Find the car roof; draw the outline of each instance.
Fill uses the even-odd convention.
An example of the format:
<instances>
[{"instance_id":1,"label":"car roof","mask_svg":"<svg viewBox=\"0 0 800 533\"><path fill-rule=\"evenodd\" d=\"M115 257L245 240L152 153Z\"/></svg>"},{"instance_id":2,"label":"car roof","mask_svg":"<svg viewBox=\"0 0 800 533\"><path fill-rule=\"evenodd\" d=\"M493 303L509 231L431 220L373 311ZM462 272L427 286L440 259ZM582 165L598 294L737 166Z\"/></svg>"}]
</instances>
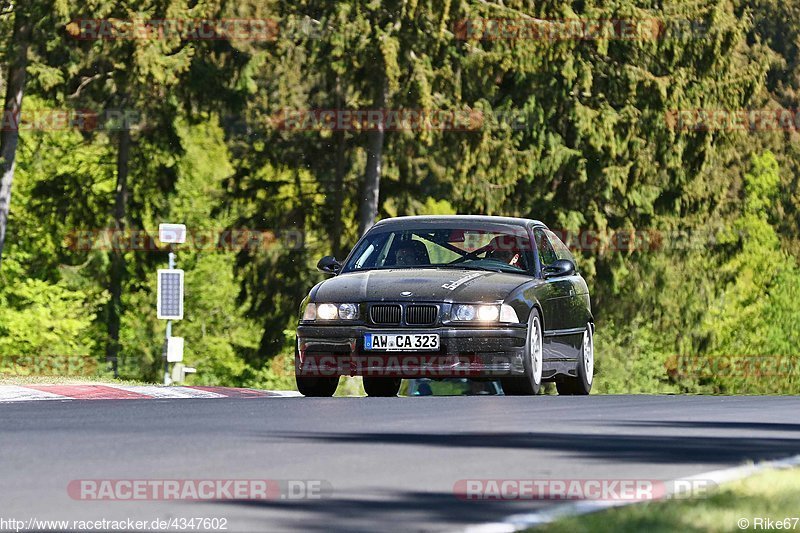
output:
<instances>
[{"instance_id":1,"label":"car roof","mask_svg":"<svg viewBox=\"0 0 800 533\"><path fill-rule=\"evenodd\" d=\"M397 224L401 225L411 223L427 223L436 224L450 222L468 221L473 223L502 224L507 224L525 226L529 224L547 227L545 224L537 220L514 217L508 217L484 215L418 215L416 216L409 216L395 217L383 219L377 222L374 227L385 226Z\"/></svg>"}]
</instances>

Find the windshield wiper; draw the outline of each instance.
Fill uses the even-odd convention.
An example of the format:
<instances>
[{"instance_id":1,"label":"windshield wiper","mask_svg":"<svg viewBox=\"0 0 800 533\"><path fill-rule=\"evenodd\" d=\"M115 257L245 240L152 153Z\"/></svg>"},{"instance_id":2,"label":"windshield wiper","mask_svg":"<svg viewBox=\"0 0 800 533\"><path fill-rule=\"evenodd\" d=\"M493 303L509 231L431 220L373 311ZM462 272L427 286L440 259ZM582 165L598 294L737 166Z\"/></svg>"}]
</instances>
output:
<instances>
[{"instance_id":1,"label":"windshield wiper","mask_svg":"<svg viewBox=\"0 0 800 533\"><path fill-rule=\"evenodd\" d=\"M483 271L499 273L506 273L527 274L526 271L514 269L504 269L500 267L489 267L459 263L457 264L438 264L416 265L405 265L403 266L393 265L389 267L367 267L350 270L348 272L380 271L385 270L402 270L425 269L455 269L468 270Z\"/></svg>"},{"instance_id":2,"label":"windshield wiper","mask_svg":"<svg viewBox=\"0 0 800 533\"><path fill-rule=\"evenodd\" d=\"M512 267L505 268L499 267L489 267L460 263L455 264L451 263L449 264L439 265L440 268L456 269L475 270L488 271L500 273L504 273L521 274L530 276L531 275L528 271L514 268Z\"/></svg>"},{"instance_id":3,"label":"windshield wiper","mask_svg":"<svg viewBox=\"0 0 800 533\"><path fill-rule=\"evenodd\" d=\"M498 267L494 268L474 265L470 265L462 263L457 264L452 264L434 265L438 268L457 269L486 271L502 273L503 272L507 272L509 271Z\"/></svg>"}]
</instances>

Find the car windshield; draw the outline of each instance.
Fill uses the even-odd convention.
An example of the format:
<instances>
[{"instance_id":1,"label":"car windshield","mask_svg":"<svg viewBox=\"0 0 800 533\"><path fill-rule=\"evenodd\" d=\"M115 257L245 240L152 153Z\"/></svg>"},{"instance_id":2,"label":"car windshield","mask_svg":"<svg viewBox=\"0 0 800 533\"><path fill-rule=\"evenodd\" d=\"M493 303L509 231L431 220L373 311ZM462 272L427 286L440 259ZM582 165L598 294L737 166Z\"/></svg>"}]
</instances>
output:
<instances>
[{"instance_id":1,"label":"car windshield","mask_svg":"<svg viewBox=\"0 0 800 533\"><path fill-rule=\"evenodd\" d=\"M463 269L521 273L528 273L533 264L533 252L525 228L511 225L495 225L490 228L466 228L453 224L452 226L431 228L374 229L358 244L344 268L343 272L382 269L457 268Z\"/></svg>"}]
</instances>

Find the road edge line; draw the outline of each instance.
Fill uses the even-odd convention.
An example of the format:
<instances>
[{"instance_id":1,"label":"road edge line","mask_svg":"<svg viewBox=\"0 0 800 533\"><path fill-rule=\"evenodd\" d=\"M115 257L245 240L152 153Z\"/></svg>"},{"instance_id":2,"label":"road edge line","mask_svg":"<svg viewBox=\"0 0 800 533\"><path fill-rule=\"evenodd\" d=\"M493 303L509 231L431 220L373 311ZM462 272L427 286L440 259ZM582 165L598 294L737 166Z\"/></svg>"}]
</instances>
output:
<instances>
[{"instance_id":1,"label":"road edge line","mask_svg":"<svg viewBox=\"0 0 800 533\"><path fill-rule=\"evenodd\" d=\"M747 478L763 471L800 467L800 454L782 459L767 460L751 464L746 464L671 480L664 483L671 488L660 497L646 500L612 501L581 501L554 506L530 513L519 513L510 515L503 520L472 525L458 530L463 533L511 533L548 524L558 519L585 515L614 508L656 501L663 501L675 493L674 489L676 482L685 481L709 480L718 485Z\"/></svg>"}]
</instances>

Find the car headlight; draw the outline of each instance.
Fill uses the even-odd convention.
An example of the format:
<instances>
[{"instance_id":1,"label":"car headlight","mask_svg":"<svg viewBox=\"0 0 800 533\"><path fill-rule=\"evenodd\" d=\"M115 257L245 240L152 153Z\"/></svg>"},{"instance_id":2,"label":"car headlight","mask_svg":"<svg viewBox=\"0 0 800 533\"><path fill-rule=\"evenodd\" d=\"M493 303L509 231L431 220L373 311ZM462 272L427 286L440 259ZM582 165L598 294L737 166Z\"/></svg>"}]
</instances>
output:
<instances>
[{"instance_id":1,"label":"car headlight","mask_svg":"<svg viewBox=\"0 0 800 533\"><path fill-rule=\"evenodd\" d=\"M317 306L317 317L322 320L332 320L338 318L338 309L336 305L328 303L324 303Z\"/></svg>"},{"instance_id":2,"label":"car headlight","mask_svg":"<svg viewBox=\"0 0 800 533\"><path fill-rule=\"evenodd\" d=\"M340 319L347 320L352 320L358 317L358 306L354 304L350 303L346 303L338 305L338 314Z\"/></svg>"},{"instance_id":3,"label":"car headlight","mask_svg":"<svg viewBox=\"0 0 800 533\"><path fill-rule=\"evenodd\" d=\"M501 305L454 305L451 315L452 320L459 321L492 322L511 323L519 323L518 315L510 305L505 304Z\"/></svg>"},{"instance_id":4,"label":"car headlight","mask_svg":"<svg viewBox=\"0 0 800 533\"><path fill-rule=\"evenodd\" d=\"M334 320L338 319L345 320L353 320L358 318L358 305L351 303L336 304L328 303L320 304L308 304L304 313L303 320L307 320L312 321L317 319L322 320Z\"/></svg>"},{"instance_id":5,"label":"car headlight","mask_svg":"<svg viewBox=\"0 0 800 533\"><path fill-rule=\"evenodd\" d=\"M482 305L477 308L477 320L484 322L496 322L499 318L500 312L498 306L488 305Z\"/></svg>"},{"instance_id":6,"label":"car headlight","mask_svg":"<svg viewBox=\"0 0 800 533\"><path fill-rule=\"evenodd\" d=\"M471 305L459 305L453 307L452 319L460 321L471 321L475 319L476 315L476 311L475 306Z\"/></svg>"}]
</instances>

